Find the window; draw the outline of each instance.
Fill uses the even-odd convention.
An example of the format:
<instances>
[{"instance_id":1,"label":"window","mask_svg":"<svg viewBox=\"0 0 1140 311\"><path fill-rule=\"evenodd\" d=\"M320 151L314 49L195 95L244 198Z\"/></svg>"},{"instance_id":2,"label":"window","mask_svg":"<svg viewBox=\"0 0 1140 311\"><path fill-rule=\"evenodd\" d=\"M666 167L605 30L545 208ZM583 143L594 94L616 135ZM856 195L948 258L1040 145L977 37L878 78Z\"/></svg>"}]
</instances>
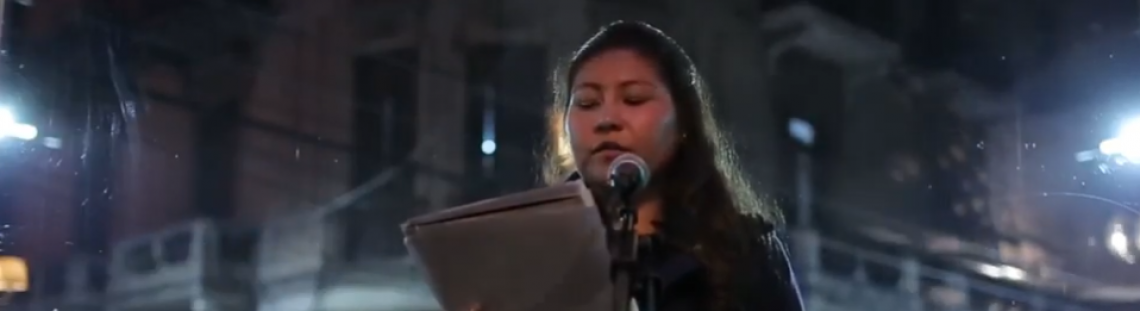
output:
<instances>
[{"instance_id":1,"label":"window","mask_svg":"<svg viewBox=\"0 0 1140 311\"><path fill-rule=\"evenodd\" d=\"M410 48L389 51L357 58L354 63L354 100L356 105L354 167L353 186L363 185L388 170L405 164L415 143L418 99L418 50ZM343 211L344 245L343 256L350 261L379 254L381 257L390 253L383 250L394 249L399 253L403 253L402 235L399 231L399 226L417 205L404 203L411 200L414 194L411 172L404 170L384 188L368 193L356 203L354 208Z\"/></svg>"},{"instance_id":2,"label":"window","mask_svg":"<svg viewBox=\"0 0 1140 311\"><path fill-rule=\"evenodd\" d=\"M189 258L193 242L193 238L190 232L184 230L183 232L179 232L163 239L161 251L163 263L168 263L177 264L186 262Z\"/></svg>"},{"instance_id":3,"label":"window","mask_svg":"<svg viewBox=\"0 0 1140 311\"><path fill-rule=\"evenodd\" d=\"M482 168L482 174L473 176L469 183L472 193L468 193L468 199L477 199L533 188L539 172L538 156L544 139L546 122L545 113L549 105L547 93L547 53L544 47L521 45L486 45L469 48L467 55L468 125L468 147L467 168Z\"/></svg>"},{"instance_id":4,"label":"window","mask_svg":"<svg viewBox=\"0 0 1140 311\"><path fill-rule=\"evenodd\" d=\"M255 230L233 230L225 233L220 237L219 246L220 257L223 262L232 263L245 264L252 263L257 253L259 232Z\"/></svg>"},{"instance_id":5,"label":"window","mask_svg":"<svg viewBox=\"0 0 1140 311\"><path fill-rule=\"evenodd\" d=\"M157 263L153 255L151 244L147 243L134 246L125 253L124 265L127 270L135 274L144 274L152 272L157 269Z\"/></svg>"},{"instance_id":6,"label":"window","mask_svg":"<svg viewBox=\"0 0 1140 311\"><path fill-rule=\"evenodd\" d=\"M402 163L409 156L416 137L416 110L418 100L417 91L418 49L405 49L357 58L353 63L354 77L354 100L356 109L354 127L354 175L352 179L353 187L362 184L389 168ZM411 184L407 182L398 182L392 184Z\"/></svg>"},{"instance_id":7,"label":"window","mask_svg":"<svg viewBox=\"0 0 1140 311\"><path fill-rule=\"evenodd\" d=\"M106 288L109 278L109 274L106 265L102 262L90 262L87 266L87 275L86 284L89 290L99 293L103 292Z\"/></svg>"}]
</instances>

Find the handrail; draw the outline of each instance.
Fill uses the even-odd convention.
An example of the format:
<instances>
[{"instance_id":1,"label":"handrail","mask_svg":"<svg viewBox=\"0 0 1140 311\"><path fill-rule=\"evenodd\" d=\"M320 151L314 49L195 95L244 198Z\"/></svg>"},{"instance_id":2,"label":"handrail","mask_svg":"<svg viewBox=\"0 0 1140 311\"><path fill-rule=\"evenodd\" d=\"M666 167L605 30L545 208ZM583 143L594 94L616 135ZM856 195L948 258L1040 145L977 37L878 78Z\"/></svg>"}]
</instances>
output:
<instances>
[{"instance_id":1,"label":"handrail","mask_svg":"<svg viewBox=\"0 0 1140 311\"><path fill-rule=\"evenodd\" d=\"M1000 285L993 282L961 273L924 265L918 259L912 259L920 265L917 277L944 280L952 278L964 278L969 289L976 290L997 297L1028 302L1038 298L1047 302L1051 309L1060 309L1074 311L1093 311L1084 307L1055 299L1028 291L1023 291ZM907 259L872 251L839 241L822 237L818 239L820 249L829 249L852 255L863 265L867 262L894 268Z\"/></svg>"},{"instance_id":2,"label":"handrail","mask_svg":"<svg viewBox=\"0 0 1140 311\"><path fill-rule=\"evenodd\" d=\"M921 240L911 241L925 243L930 239L942 237L957 238L963 255L972 255L987 259L995 263L1010 265L999 257L996 250L992 247L988 247L969 241L962 240L956 235L927 228L923 228L873 212L866 208L851 208L850 204L843 205L848 208L837 208L832 204L828 204L827 200L823 200L823 204L816 205L824 212L830 214L843 214L844 220L853 217L867 220L873 225L883 225L887 229L900 231L910 237L917 237ZM1057 281L1091 287L1108 286L1102 282L1082 276L1050 266L1045 266L1053 275L1050 280ZM1003 235L998 238L1008 238L1019 239L1023 237ZM1042 247L1048 247L1034 241L1030 241ZM926 248L921 245L916 248Z\"/></svg>"},{"instance_id":3,"label":"handrail","mask_svg":"<svg viewBox=\"0 0 1140 311\"><path fill-rule=\"evenodd\" d=\"M334 198L326 203L311 209L289 213L280 217L270 218L260 224L264 225L306 217L312 217L316 215L326 215L350 207L368 195L384 188L394 182L399 175L407 172L426 173L457 182L462 182L461 177L430 167L411 158L392 166L377 174L362 184Z\"/></svg>"}]
</instances>

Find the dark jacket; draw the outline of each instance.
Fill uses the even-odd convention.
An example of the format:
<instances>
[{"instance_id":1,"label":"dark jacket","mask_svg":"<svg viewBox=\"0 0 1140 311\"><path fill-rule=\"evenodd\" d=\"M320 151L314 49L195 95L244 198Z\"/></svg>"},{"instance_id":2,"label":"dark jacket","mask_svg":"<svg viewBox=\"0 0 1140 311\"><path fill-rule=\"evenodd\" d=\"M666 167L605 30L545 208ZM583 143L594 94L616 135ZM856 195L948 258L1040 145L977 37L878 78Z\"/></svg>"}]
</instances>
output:
<instances>
[{"instance_id":1,"label":"dark jacket","mask_svg":"<svg viewBox=\"0 0 1140 311\"><path fill-rule=\"evenodd\" d=\"M802 311L803 308L797 284L788 259L786 247L774 231L758 235L756 242L758 247L748 256L750 264L743 263L733 269L739 271L734 282L739 286L733 299L738 307L732 310L748 311L752 310L775 311ZM707 272L703 264L687 252L671 247L657 247L653 249L643 246L643 254L653 253L652 273L658 276L661 287L657 307L658 311L708 310L711 288L707 282ZM641 291L635 294L640 302L646 301ZM668 243L643 243L643 244L668 245ZM645 310L645 305L641 304L641 310Z\"/></svg>"},{"instance_id":2,"label":"dark jacket","mask_svg":"<svg viewBox=\"0 0 1140 311\"><path fill-rule=\"evenodd\" d=\"M738 286L732 299L738 307L728 311L804 311L796 279L791 267L787 249L774 226L766 223L755 223L752 231L755 235L752 251L734 270L739 271L732 282ZM659 237L639 240L641 247L640 254L648 254L652 261L649 265L650 272L658 278L661 287L657 301L657 311L686 311L695 310L708 311L712 292L711 286L708 282L706 267L689 251L670 246L674 244ZM645 299L642 291L638 291L633 294L641 306L640 310L646 310L644 303ZM574 173L569 179L574 180L580 177Z\"/></svg>"},{"instance_id":3,"label":"dark jacket","mask_svg":"<svg viewBox=\"0 0 1140 311\"><path fill-rule=\"evenodd\" d=\"M752 255L756 264L751 267L742 267L743 270L751 270L752 278L743 282L744 286L740 299L744 310L765 310L798 311L804 310L797 282L791 266L787 247L772 226L765 226L764 231L756 233L757 251Z\"/></svg>"}]
</instances>

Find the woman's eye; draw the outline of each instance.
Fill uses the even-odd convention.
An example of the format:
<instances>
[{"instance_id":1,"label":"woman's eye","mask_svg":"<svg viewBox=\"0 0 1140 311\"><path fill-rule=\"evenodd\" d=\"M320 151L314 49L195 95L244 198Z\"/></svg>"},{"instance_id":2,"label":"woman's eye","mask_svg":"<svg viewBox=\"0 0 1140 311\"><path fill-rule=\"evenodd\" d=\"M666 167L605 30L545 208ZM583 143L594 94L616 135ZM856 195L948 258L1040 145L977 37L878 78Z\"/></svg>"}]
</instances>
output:
<instances>
[{"instance_id":1,"label":"woman's eye","mask_svg":"<svg viewBox=\"0 0 1140 311\"><path fill-rule=\"evenodd\" d=\"M574 103L576 107L583 108L591 108L596 106L600 104L595 100L576 100Z\"/></svg>"},{"instance_id":2,"label":"woman's eye","mask_svg":"<svg viewBox=\"0 0 1140 311\"><path fill-rule=\"evenodd\" d=\"M627 97L623 100L628 104L633 105L638 105L646 102L650 100L650 97L646 96L633 96L629 97Z\"/></svg>"},{"instance_id":3,"label":"woman's eye","mask_svg":"<svg viewBox=\"0 0 1140 311\"><path fill-rule=\"evenodd\" d=\"M654 95L653 90L647 87L639 86L632 86L622 91L622 96L623 100L626 104L633 105L638 105L649 101L653 99Z\"/></svg>"}]
</instances>

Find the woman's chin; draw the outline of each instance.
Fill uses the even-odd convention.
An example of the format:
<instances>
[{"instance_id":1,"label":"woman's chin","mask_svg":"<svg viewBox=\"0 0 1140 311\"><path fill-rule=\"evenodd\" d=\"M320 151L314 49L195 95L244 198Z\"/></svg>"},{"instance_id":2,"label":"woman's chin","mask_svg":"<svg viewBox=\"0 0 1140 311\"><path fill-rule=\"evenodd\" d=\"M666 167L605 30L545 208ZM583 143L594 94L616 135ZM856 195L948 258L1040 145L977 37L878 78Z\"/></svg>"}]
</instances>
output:
<instances>
[{"instance_id":1,"label":"woman's chin","mask_svg":"<svg viewBox=\"0 0 1140 311\"><path fill-rule=\"evenodd\" d=\"M598 161L594 161L583 174L583 178L589 183L597 183L608 184L609 180L609 169L608 164L604 165Z\"/></svg>"}]
</instances>

